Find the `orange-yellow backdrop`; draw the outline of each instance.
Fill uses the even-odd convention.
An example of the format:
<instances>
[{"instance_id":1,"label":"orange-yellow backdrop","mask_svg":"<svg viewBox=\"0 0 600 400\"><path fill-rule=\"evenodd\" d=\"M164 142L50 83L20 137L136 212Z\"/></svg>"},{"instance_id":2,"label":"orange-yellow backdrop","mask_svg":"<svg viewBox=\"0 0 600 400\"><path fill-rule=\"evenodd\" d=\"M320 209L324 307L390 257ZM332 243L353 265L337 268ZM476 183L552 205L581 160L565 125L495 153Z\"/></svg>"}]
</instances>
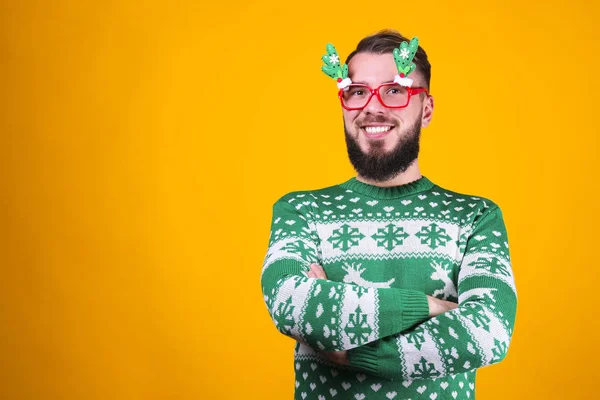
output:
<instances>
[{"instance_id":1,"label":"orange-yellow backdrop","mask_svg":"<svg viewBox=\"0 0 600 400\"><path fill-rule=\"evenodd\" d=\"M478 373L478 399L584 399L598 392L597 297L600 286L595 248L599 240L597 208L599 55L598 2L455 1L433 2L353 1L326 3L310 0L286 4L273 1L233 1L211 4L201 1L3 1L0 10L0 76L2 98L0 116L0 399L290 399L293 392L292 341L276 332L263 303L258 280L268 238L272 203L287 191L320 187L344 181L354 173L347 162L334 83L319 71L326 41L335 43L341 55L347 55L360 38L388 26L419 37L433 64L432 92L437 100L433 124L422 133L421 172L443 187L493 198L505 215L520 301L514 337L506 361Z\"/></svg>"}]
</instances>

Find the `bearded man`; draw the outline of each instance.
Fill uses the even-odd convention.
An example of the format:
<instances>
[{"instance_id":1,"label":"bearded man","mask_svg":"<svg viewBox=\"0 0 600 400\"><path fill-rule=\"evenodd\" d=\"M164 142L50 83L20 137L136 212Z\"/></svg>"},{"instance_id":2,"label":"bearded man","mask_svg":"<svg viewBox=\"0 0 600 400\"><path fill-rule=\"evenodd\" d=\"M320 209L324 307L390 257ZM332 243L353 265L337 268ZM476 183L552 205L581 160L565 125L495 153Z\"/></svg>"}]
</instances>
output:
<instances>
[{"instance_id":1,"label":"bearded man","mask_svg":"<svg viewBox=\"0 0 600 400\"><path fill-rule=\"evenodd\" d=\"M506 229L499 206L487 198L459 193L440 187L421 173L418 163L420 130L430 125L435 102L430 92L431 65L415 37L410 42L396 31L386 30L362 39L342 66L334 46L328 45L323 71L338 82L348 156L358 175L338 185L321 189L288 193L274 204L271 235L261 277L262 292L269 312L278 330L295 340L295 399L474 399L476 369L504 360L512 337L517 304L517 296L509 253Z\"/></svg>"}]
</instances>

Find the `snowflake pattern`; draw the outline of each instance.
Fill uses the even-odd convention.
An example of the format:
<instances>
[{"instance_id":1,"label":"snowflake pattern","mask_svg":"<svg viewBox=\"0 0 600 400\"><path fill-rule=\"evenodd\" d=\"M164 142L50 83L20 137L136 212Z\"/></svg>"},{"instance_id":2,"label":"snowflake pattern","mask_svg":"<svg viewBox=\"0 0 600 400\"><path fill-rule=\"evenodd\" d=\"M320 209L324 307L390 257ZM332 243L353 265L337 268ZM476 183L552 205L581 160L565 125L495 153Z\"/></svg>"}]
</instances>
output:
<instances>
[{"instance_id":1,"label":"snowflake pattern","mask_svg":"<svg viewBox=\"0 0 600 400\"><path fill-rule=\"evenodd\" d=\"M427 226L423 226L420 232L415 235L421 239L421 244L427 244L430 248L435 250L437 247L444 246L452 238L447 234L445 229L440 227L437 224L433 223Z\"/></svg>"},{"instance_id":2,"label":"snowflake pattern","mask_svg":"<svg viewBox=\"0 0 600 400\"><path fill-rule=\"evenodd\" d=\"M338 248L345 252L346 252L351 248L359 245L360 240L365 237L358 228L351 228L351 226L347 224L343 224L339 229L334 230L332 235L328 239L328 241L333 244L333 248Z\"/></svg>"},{"instance_id":3,"label":"snowflake pattern","mask_svg":"<svg viewBox=\"0 0 600 400\"><path fill-rule=\"evenodd\" d=\"M404 239L410 235L404 232L404 228L395 225L391 223L384 228L379 228L376 234L373 234L371 237L377 241L377 247L383 247L390 251L394 249L397 246L403 244Z\"/></svg>"},{"instance_id":4,"label":"snowflake pattern","mask_svg":"<svg viewBox=\"0 0 600 400\"><path fill-rule=\"evenodd\" d=\"M283 251L284 250L297 254L304 260L308 262L312 262L317 259L317 255L314 249L307 247L304 241L298 240L296 242L290 243L283 247Z\"/></svg>"},{"instance_id":5,"label":"snowflake pattern","mask_svg":"<svg viewBox=\"0 0 600 400\"><path fill-rule=\"evenodd\" d=\"M404 48L405 49L401 49L400 54L400 55L403 59L407 59L409 57L409 53L408 49Z\"/></svg>"},{"instance_id":6,"label":"snowflake pattern","mask_svg":"<svg viewBox=\"0 0 600 400\"><path fill-rule=\"evenodd\" d=\"M276 311L275 310L275 315L281 317L283 321L287 324L281 327L277 327L280 329L283 329L289 332L294 324L294 319L292 314L294 311L295 306L292 305L292 298L290 297L284 302L280 303ZM277 319L275 322L277 323Z\"/></svg>"},{"instance_id":7,"label":"snowflake pattern","mask_svg":"<svg viewBox=\"0 0 600 400\"><path fill-rule=\"evenodd\" d=\"M424 331L412 331L406 333L406 338L408 342L408 343L412 343L418 350L420 350L422 345L425 341Z\"/></svg>"},{"instance_id":8,"label":"snowflake pattern","mask_svg":"<svg viewBox=\"0 0 600 400\"><path fill-rule=\"evenodd\" d=\"M368 292L368 288L364 287L365 286L354 285L350 288L358 295L356 296L360 299L364 294Z\"/></svg>"},{"instance_id":9,"label":"snowflake pattern","mask_svg":"<svg viewBox=\"0 0 600 400\"><path fill-rule=\"evenodd\" d=\"M495 347L492 349L493 359L492 361L497 362L501 360L504 356L506 354L507 350L508 347L506 343L502 342L500 342L496 337L494 340Z\"/></svg>"},{"instance_id":10,"label":"snowflake pattern","mask_svg":"<svg viewBox=\"0 0 600 400\"><path fill-rule=\"evenodd\" d=\"M348 335L352 344L356 344L360 345L367 342L369 336L372 332L372 328L367 321L367 314L362 312L360 306L358 306L354 313L350 313L349 321L346 327L345 326L345 331Z\"/></svg>"},{"instance_id":11,"label":"snowflake pattern","mask_svg":"<svg viewBox=\"0 0 600 400\"><path fill-rule=\"evenodd\" d=\"M415 371L411 375L412 378L423 378L439 376L440 372L436 369L434 363L427 363L429 362L422 356L418 364L414 364Z\"/></svg>"},{"instance_id":12,"label":"snowflake pattern","mask_svg":"<svg viewBox=\"0 0 600 400\"><path fill-rule=\"evenodd\" d=\"M494 274L499 274L505 276L510 276L510 272L506 265L502 263L495 257L489 257L491 258L483 257L479 257L476 261L471 262L469 265L477 269L483 269L488 271Z\"/></svg>"},{"instance_id":13,"label":"snowflake pattern","mask_svg":"<svg viewBox=\"0 0 600 400\"><path fill-rule=\"evenodd\" d=\"M330 63L334 66L338 64L339 64L339 58L337 54L332 54L334 55L330 55L329 58Z\"/></svg>"},{"instance_id":14,"label":"snowflake pattern","mask_svg":"<svg viewBox=\"0 0 600 400\"><path fill-rule=\"evenodd\" d=\"M489 325L491 321L488 315L486 315L484 311L482 310L481 310L476 313L467 315L467 318L471 320L474 324L476 326L480 328L482 328L489 332L490 331L490 327Z\"/></svg>"}]
</instances>

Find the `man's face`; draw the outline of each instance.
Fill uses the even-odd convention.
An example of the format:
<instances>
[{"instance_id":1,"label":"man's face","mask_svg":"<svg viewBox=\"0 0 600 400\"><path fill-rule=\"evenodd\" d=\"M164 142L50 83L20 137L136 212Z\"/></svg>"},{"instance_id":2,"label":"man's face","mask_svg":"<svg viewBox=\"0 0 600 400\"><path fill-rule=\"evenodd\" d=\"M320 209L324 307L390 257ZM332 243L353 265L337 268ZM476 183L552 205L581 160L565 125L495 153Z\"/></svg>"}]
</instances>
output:
<instances>
[{"instance_id":1,"label":"man's face","mask_svg":"<svg viewBox=\"0 0 600 400\"><path fill-rule=\"evenodd\" d=\"M376 96L372 97L370 101L364 109L350 111L343 108L343 114L349 153L352 162L360 175L375 180L386 180L403 171L414 161L418 152L418 143L420 127L426 127L431 119L433 108L433 99L424 93L412 97L407 107L398 109L387 108L380 103ZM353 83L367 84L372 88L376 88L383 83L392 82L397 72L396 64L391 53L384 54L358 53L351 60L349 64L349 75ZM371 172L372 177L366 176L360 171L355 161L362 163L366 162L371 164L371 170L375 164L380 171ZM425 87L425 82L419 71L415 71L409 75L413 82L412 87ZM391 165L385 166L387 158ZM395 167L397 171L389 171Z\"/></svg>"}]
</instances>

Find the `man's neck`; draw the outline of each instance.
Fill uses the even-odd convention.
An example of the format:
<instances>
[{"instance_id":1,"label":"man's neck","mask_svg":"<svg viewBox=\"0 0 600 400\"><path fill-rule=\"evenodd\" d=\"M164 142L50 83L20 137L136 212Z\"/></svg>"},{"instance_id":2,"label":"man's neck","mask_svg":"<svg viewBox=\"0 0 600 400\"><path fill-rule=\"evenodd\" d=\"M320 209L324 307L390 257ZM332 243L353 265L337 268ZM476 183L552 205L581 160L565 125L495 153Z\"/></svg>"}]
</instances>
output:
<instances>
[{"instance_id":1,"label":"man's neck","mask_svg":"<svg viewBox=\"0 0 600 400\"><path fill-rule=\"evenodd\" d=\"M405 172L401 173L393 178L385 181L374 181L370 180L358 175L356 179L361 182L372 185L380 187L390 187L403 185L414 181L422 177L419 168L417 159L407 169Z\"/></svg>"}]
</instances>

